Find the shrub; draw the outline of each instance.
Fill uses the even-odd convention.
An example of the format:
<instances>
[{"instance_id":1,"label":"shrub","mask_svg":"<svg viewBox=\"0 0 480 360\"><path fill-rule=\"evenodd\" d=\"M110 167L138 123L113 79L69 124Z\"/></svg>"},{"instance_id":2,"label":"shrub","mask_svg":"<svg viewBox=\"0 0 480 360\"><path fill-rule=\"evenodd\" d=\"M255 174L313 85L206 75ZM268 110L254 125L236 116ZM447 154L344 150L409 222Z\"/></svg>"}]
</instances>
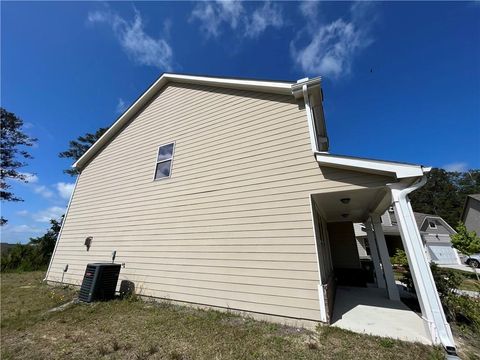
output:
<instances>
[{"instance_id":1,"label":"shrub","mask_svg":"<svg viewBox=\"0 0 480 360\"><path fill-rule=\"evenodd\" d=\"M55 246L56 240L61 226L61 222L51 219L51 228L42 236L35 238L31 238L29 243L25 245L17 244L1 256L1 271L9 271L13 270L20 271L30 271L41 270L47 267Z\"/></svg>"},{"instance_id":2,"label":"shrub","mask_svg":"<svg viewBox=\"0 0 480 360\"><path fill-rule=\"evenodd\" d=\"M443 307L449 321L453 321L460 325L465 325L475 332L480 332L480 299L459 294L457 289L465 278L465 277L458 272L443 268L440 268L432 263L431 268L432 272Z\"/></svg>"},{"instance_id":3,"label":"shrub","mask_svg":"<svg viewBox=\"0 0 480 360\"><path fill-rule=\"evenodd\" d=\"M462 326L466 326L475 332L480 332L480 298L473 298L459 293L458 289L464 280L466 276L457 271L446 268L440 268L435 264L431 262L431 270L443 308L449 322L454 322ZM401 281L406 285L409 290L415 293L413 279L408 264L402 265L404 271ZM394 257L398 261L397 264L401 262L405 253L401 250L398 250Z\"/></svg>"},{"instance_id":4,"label":"shrub","mask_svg":"<svg viewBox=\"0 0 480 360\"><path fill-rule=\"evenodd\" d=\"M408 262L407 257L405 251L401 249L397 249L394 255L390 259L392 264L405 267L406 266L408 266Z\"/></svg>"}]
</instances>

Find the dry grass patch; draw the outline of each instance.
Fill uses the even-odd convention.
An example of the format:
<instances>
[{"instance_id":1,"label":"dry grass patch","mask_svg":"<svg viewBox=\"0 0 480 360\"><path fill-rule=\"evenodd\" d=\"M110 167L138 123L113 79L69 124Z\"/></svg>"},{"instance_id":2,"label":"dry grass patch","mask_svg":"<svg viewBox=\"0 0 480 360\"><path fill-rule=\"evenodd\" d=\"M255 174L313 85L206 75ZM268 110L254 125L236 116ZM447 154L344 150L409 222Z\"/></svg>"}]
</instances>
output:
<instances>
[{"instance_id":1,"label":"dry grass patch","mask_svg":"<svg viewBox=\"0 0 480 360\"><path fill-rule=\"evenodd\" d=\"M41 283L42 273L2 274L2 334L1 351L2 359L161 359L183 360L192 359L373 359L441 359L443 354L436 348L394 340L358 334L330 327L321 327L315 332L241 318L233 314L209 310L201 310L164 303L148 303L140 301L115 301L91 304L75 304L60 311L52 312L46 311L73 299L75 292L71 289L52 288Z\"/></svg>"}]
</instances>

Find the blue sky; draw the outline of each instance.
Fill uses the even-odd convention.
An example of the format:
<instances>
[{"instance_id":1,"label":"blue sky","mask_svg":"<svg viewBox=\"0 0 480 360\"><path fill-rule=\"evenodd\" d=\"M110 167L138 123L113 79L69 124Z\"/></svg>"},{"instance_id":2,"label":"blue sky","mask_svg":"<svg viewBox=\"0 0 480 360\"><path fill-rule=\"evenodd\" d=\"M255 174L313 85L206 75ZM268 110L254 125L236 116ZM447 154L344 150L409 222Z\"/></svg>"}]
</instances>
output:
<instances>
[{"instance_id":1,"label":"blue sky","mask_svg":"<svg viewBox=\"0 0 480 360\"><path fill-rule=\"evenodd\" d=\"M109 124L164 71L269 79L296 80L305 76L323 76L324 102L332 153L410 162L456 170L480 167L480 8L479 2L404 3L290 2L269 3L255 2L176 2L114 2L1 2L1 105L24 119L26 132L38 138L38 145L31 150L35 158L22 171L31 175L29 184L14 183L14 192L25 199L24 203L2 203L2 213L10 222L2 230L2 242L26 242L30 236L41 235L48 226L48 220L63 213L75 180L61 171L71 165L68 160L58 158L58 153L66 149L70 140Z\"/></svg>"}]
</instances>

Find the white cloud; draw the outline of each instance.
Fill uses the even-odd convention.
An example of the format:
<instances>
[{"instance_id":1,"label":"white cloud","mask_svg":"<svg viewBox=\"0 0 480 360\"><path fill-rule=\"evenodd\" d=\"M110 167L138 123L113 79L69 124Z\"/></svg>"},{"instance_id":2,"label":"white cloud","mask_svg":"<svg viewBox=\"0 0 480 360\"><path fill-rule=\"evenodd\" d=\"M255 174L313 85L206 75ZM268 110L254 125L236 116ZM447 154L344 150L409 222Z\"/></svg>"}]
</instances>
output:
<instances>
[{"instance_id":1,"label":"white cloud","mask_svg":"<svg viewBox=\"0 0 480 360\"><path fill-rule=\"evenodd\" d=\"M117 113L122 113L126 110L128 106L122 98L119 98L117 103L116 110Z\"/></svg>"},{"instance_id":2,"label":"white cloud","mask_svg":"<svg viewBox=\"0 0 480 360\"><path fill-rule=\"evenodd\" d=\"M200 27L207 37L218 37L221 33L221 29L224 25L234 30L239 30L238 35L252 38L258 36L269 27L280 28L284 23L281 8L278 4L273 4L267 1L262 6L255 9L250 15L240 1L234 1L228 0L226 1L210 1L198 2L192 11L190 21L198 20L200 23Z\"/></svg>"},{"instance_id":3,"label":"white cloud","mask_svg":"<svg viewBox=\"0 0 480 360\"><path fill-rule=\"evenodd\" d=\"M59 219L65 212L65 208L56 206L53 206L46 209L37 212L33 214L33 219L38 222L48 222L52 219Z\"/></svg>"},{"instance_id":4,"label":"white cloud","mask_svg":"<svg viewBox=\"0 0 480 360\"><path fill-rule=\"evenodd\" d=\"M305 17L310 20L312 20L316 18L318 14L318 10L320 3L319 1L304 1L300 3L300 11L304 17Z\"/></svg>"},{"instance_id":5,"label":"white cloud","mask_svg":"<svg viewBox=\"0 0 480 360\"><path fill-rule=\"evenodd\" d=\"M468 170L468 164L465 162L455 162L453 163L445 164L445 165L441 167L443 168L447 171L452 172L464 172Z\"/></svg>"},{"instance_id":6,"label":"white cloud","mask_svg":"<svg viewBox=\"0 0 480 360\"><path fill-rule=\"evenodd\" d=\"M263 7L257 9L253 12L251 20L247 23L246 30L246 35L250 37L256 37L264 31L270 26L276 28L282 27L284 22L281 9L279 5L270 3L271 2L265 2Z\"/></svg>"},{"instance_id":7,"label":"white cloud","mask_svg":"<svg viewBox=\"0 0 480 360\"><path fill-rule=\"evenodd\" d=\"M370 35L370 29L375 17L372 11L372 3L358 2L351 5L349 13L351 19L347 20L340 18L327 24L318 24L315 19L317 18L316 13L318 9L311 4L301 3L300 10L309 23L299 34L309 33L310 39L308 43L305 47L297 48L295 41L291 41L291 54L294 60L306 74L318 74L323 76L337 78L350 73L353 61L356 55L363 49L369 46L374 41ZM303 37L299 36L297 41Z\"/></svg>"},{"instance_id":8,"label":"white cloud","mask_svg":"<svg viewBox=\"0 0 480 360\"><path fill-rule=\"evenodd\" d=\"M25 180L29 183L37 183L39 179L37 175L30 173L22 173L24 174L21 174L25 176Z\"/></svg>"},{"instance_id":9,"label":"white cloud","mask_svg":"<svg viewBox=\"0 0 480 360\"><path fill-rule=\"evenodd\" d=\"M220 26L224 23L228 24L233 29L237 28L239 20L242 18L244 11L243 5L238 1L224 1L208 2L206 1L197 3L191 14L191 20L197 19L201 22L201 27L208 37L212 36L217 37L220 33Z\"/></svg>"},{"instance_id":10,"label":"white cloud","mask_svg":"<svg viewBox=\"0 0 480 360\"><path fill-rule=\"evenodd\" d=\"M38 177L38 176L32 173L24 172L20 172L19 174L24 177L24 180L28 183L37 183L39 178ZM16 181L24 183L22 180L18 179L11 179L12 181Z\"/></svg>"},{"instance_id":11,"label":"white cloud","mask_svg":"<svg viewBox=\"0 0 480 360\"><path fill-rule=\"evenodd\" d=\"M34 185L33 188L34 193L41 195L43 197L48 199L53 197L54 196L54 192L44 185Z\"/></svg>"},{"instance_id":12,"label":"white cloud","mask_svg":"<svg viewBox=\"0 0 480 360\"><path fill-rule=\"evenodd\" d=\"M17 215L22 216L27 216L29 215L29 211L25 210L20 210L16 212Z\"/></svg>"},{"instance_id":13,"label":"white cloud","mask_svg":"<svg viewBox=\"0 0 480 360\"><path fill-rule=\"evenodd\" d=\"M75 183L68 183L60 182L56 184L56 187L61 198L66 199L64 200L69 200L73 191L74 187L75 187Z\"/></svg>"},{"instance_id":14,"label":"white cloud","mask_svg":"<svg viewBox=\"0 0 480 360\"><path fill-rule=\"evenodd\" d=\"M23 225L16 225L8 227L8 229L7 230L13 233L19 233L38 232L43 231L43 229L29 225L21 224Z\"/></svg>"},{"instance_id":15,"label":"white cloud","mask_svg":"<svg viewBox=\"0 0 480 360\"><path fill-rule=\"evenodd\" d=\"M48 187L44 185L40 185L39 182L39 178L37 175L30 173L21 173L21 175L25 176L25 181L26 179L27 183L21 183L23 184L29 188L35 193L40 195L45 198L49 199L53 197L54 196L54 192Z\"/></svg>"},{"instance_id":16,"label":"white cloud","mask_svg":"<svg viewBox=\"0 0 480 360\"><path fill-rule=\"evenodd\" d=\"M3 225L0 233L2 242L11 243L27 243L31 237L35 237L42 234L47 230L37 226L27 225L28 224L16 225L12 225L8 223L5 225Z\"/></svg>"},{"instance_id":17,"label":"white cloud","mask_svg":"<svg viewBox=\"0 0 480 360\"><path fill-rule=\"evenodd\" d=\"M107 10L102 11L89 12L87 19L89 23L105 23L110 25L122 47L129 57L139 64L153 66L168 71L172 70L172 61L173 53L171 47L165 39L161 38L156 39L145 33L143 20L139 12L135 9L135 15L133 21L129 22L113 11Z\"/></svg>"}]
</instances>

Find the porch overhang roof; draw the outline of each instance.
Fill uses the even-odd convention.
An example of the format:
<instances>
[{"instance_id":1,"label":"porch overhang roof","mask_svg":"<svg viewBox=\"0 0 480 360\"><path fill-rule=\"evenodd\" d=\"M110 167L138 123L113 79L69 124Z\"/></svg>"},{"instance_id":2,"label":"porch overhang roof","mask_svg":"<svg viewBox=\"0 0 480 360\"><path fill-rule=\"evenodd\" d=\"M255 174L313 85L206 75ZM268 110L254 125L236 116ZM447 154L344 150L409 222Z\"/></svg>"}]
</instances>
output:
<instances>
[{"instance_id":1,"label":"porch overhang roof","mask_svg":"<svg viewBox=\"0 0 480 360\"><path fill-rule=\"evenodd\" d=\"M430 172L431 168L413 164L404 163L370 159L347 156L337 155L326 153L316 153L315 155L317 162L321 165L328 167L343 169L381 175L392 176L396 179L415 178L421 177L427 173Z\"/></svg>"}]
</instances>

